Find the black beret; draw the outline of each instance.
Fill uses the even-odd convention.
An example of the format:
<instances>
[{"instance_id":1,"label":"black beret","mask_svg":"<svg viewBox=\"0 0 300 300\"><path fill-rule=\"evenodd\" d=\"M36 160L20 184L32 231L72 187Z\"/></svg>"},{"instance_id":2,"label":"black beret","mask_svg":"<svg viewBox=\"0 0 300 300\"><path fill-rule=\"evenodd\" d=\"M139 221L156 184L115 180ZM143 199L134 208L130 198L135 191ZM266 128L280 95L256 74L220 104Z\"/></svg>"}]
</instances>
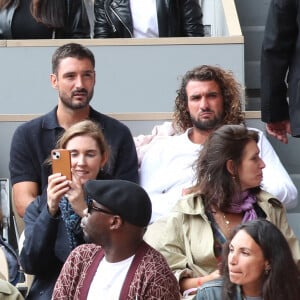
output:
<instances>
[{"instance_id":1,"label":"black beret","mask_svg":"<svg viewBox=\"0 0 300 300\"><path fill-rule=\"evenodd\" d=\"M140 227L144 227L148 225L152 214L152 205L149 197L145 190L140 186L132 182L124 180L89 180L85 185L85 190L88 197L94 200L98 203L110 209L114 213L119 215L127 222Z\"/></svg>"}]
</instances>

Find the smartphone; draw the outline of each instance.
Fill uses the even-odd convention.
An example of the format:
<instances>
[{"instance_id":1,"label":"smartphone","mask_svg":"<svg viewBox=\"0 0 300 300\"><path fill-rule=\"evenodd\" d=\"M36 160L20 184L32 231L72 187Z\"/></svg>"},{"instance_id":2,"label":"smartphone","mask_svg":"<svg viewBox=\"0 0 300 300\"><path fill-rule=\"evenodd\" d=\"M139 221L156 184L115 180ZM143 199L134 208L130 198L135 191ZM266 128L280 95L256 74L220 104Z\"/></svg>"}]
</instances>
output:
<instances>
[{"instance_id":1,"label":"smartphone","mask_svg":"<svg viewBox=\"0 0 300 300\"><path fill-rule=\"evenodd\" d=\"M71 158L70 151L65 149L54 149L51 151L52 169L52 173L60 173L65 176L66 176L67 180L72 180L71 165Z\"/></svg>"}]
</instances>

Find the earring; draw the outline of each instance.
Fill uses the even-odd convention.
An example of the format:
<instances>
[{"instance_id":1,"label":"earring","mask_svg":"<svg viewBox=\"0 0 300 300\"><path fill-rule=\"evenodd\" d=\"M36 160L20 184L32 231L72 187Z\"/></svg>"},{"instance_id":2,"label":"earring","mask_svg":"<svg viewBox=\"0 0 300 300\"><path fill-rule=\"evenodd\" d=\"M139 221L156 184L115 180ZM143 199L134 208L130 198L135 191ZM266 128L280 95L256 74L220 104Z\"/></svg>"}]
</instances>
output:
<instances>
[{"instance_id":1,"label":"earring","mask_svg":"<svg viewBox=\"0 0 300 300\"><path fill-rule=\"evenodd\" d=\"M269 267L268 265L265 269L265 274L266 276L270 274L269 273L271 269L270 265Z\"/></svg>"}]
</instances>

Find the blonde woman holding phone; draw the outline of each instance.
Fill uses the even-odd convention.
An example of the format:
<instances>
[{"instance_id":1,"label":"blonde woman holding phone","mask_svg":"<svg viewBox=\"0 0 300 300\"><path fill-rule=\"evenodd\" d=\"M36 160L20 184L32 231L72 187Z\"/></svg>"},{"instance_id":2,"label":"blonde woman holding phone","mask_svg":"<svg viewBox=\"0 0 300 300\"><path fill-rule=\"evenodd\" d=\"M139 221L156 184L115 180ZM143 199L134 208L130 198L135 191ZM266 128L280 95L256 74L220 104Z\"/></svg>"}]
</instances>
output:
<instances>
[{"instance_id":1,"label":"blonde woman holding phone","mask_svg":"<svg viewBox=\"0 0 300 300\"><path fill-rule=\"evenodd\" d=\"M25 272L34 275L34 280L29 291L28 299L50 299L54 285L62 267L71 250L80 244L84 243L82 231L80 227L80 221L87 204L82 187L84 183L91 179L111 179L111 176L103 172L102 168L108 159L109 153L108 148L100 128L96 124L89 120L85 120L75 124L65 131L59 140L57 145L57 149L66 149L70 151L71 157L71 162L72 180L67 180L65 176L60 173L51 174L48 178L48 186L41 196L38 196L27 208L24 216L25 228L25 240L20 255L21 264Z\"/></svg>"}]
</instances>

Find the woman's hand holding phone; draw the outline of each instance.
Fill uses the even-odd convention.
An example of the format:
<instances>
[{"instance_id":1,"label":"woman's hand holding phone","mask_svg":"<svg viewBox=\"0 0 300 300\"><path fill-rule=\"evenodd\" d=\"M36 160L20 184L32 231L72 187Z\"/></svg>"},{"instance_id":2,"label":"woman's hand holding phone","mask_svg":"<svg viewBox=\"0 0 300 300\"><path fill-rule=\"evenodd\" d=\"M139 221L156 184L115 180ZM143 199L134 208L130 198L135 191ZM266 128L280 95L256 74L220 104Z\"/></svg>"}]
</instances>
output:
<instances>
[{"instance_id":1,"label":"woman's hand holding phone","mask_svg":"<svg viewBox=\"0 0 300 300\"><path fill-rule=\"evenodd\" d=\"M67 180L66 176L60 174L60 173L51 174L48 178L47 197L47 201L49 213L54 217L57 213L59 209L59 204L60 200L65 194L69 192L70 188L70 184L69 180Z\"/></svg>"},{"instance_id":2,"label":"woman's hand holding phone","mask_svg":"<svg viewBox=\"0 0 300 300\"><path fill-rule=\"evenodd\" d=\"M70 187L70 190L68 191L66 196L68 197L69 202L71 205L75 213L82 217L83 215L83 210L88 207L84 199L84 197L85 197L82 185L80 179L76 174L73 169L71 169L72 173L72 180L73 181L69 182Z\"/></svg>"}]
</instances>

